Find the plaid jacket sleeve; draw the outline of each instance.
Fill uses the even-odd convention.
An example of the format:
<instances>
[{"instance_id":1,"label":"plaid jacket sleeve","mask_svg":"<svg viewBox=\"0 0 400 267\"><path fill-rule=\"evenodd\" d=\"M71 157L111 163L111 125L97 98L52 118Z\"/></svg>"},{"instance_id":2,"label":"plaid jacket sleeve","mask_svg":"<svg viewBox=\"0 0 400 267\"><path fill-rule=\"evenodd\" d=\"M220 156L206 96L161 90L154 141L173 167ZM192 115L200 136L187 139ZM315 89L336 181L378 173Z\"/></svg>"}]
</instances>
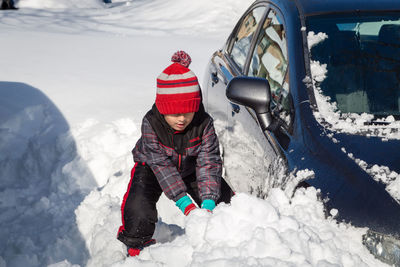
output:
<instances>
[{"instance_id":1,"label":"plaid jacket sleeve","mask_svg":"<svg viewBox=\"0 0 400 267\"><path fill-rule=\"evenodd\" d=\"M218 138L215 132L212 118L209 122L205 128L203 134L201 147L198 156L196 164L196 174L198 183L199 191L200 196L201 200L207 199L211 199L215 201L219 199L220 195L220 191L222 171L222 161L220 155Z\"/></svg>"},{"instance_id":2,"label":"plaid jacket sleeve","mask_svg":"<svg viewBox=\"0 0 400 267\"><path fill-rule=\"evenodd\" d=\"M133 151L133 155L135 162L145 162L153 171L159 183L161 188L167 197L172 200L175 201L186 195L186 187L176 167L173 163L168 155L168 148L161 145L155 133L148 120L144 117L142 124L142 135L135 147Z\"/></svg>"}]
</instances>

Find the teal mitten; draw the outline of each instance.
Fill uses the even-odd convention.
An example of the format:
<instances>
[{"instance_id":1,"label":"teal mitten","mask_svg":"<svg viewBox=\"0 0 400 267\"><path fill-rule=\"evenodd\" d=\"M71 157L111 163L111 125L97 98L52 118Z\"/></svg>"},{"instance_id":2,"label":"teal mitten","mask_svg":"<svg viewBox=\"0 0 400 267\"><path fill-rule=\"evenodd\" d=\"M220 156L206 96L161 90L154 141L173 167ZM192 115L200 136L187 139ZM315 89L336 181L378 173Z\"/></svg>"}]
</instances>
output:
<instances>
[{"instance_id":1,"label":"teal mitten","mask_svg":"<svg viewBox=\"0 0 400 267\"><path fill-rule=\"evenodd\" d=\"M215 201L210 199L207 199L203 200L203 201L201 205L201 208L206 209L210 211L212 211L216 206Z\"/></svg>"},{"instance_id":2,"label":"teal mitten","mask_svg":"<svg viewBox=\"0 0 400 267\"><path fill-rule=\"evenodd\" d=\"M186 195L185 196L181 198L177 201L176 202L176 206L187 216L192 210L196 209L196 206L193 204L191 199Z\"/></svg>"}]
</instances>

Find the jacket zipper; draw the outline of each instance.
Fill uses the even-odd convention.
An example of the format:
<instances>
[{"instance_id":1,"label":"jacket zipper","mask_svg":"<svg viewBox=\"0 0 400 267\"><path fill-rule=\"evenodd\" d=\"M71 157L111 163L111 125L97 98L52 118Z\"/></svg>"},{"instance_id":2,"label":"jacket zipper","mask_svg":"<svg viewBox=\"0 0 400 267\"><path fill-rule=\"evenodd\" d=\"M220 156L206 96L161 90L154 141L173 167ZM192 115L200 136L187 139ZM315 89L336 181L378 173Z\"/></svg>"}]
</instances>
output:
<instances>
[{"instance_id":1,"label":"jacket zipper","mask_svg":"<svg viewBox=\"0 0 400 267\"><path fill-rule=\"evenodd\" d=\"M181 171L181 154L178 154L178 171Z\"/></svg>"},{"instance_id":2,"label":"jacket zipper","mask_svg":"<svg viewBox=\"0 0 400 267\"><path fill-rule=\"evenodd\" d=\"M178 168L177 168L180 173L181 170L181 165L182 155L178 153ZM179 131L175 131L172 136L172 144L174 144L174 135L178 133L179 133ZM174 147L174 148L177 153L176 148L176 147Z\"/></svg>"}]
</instances>

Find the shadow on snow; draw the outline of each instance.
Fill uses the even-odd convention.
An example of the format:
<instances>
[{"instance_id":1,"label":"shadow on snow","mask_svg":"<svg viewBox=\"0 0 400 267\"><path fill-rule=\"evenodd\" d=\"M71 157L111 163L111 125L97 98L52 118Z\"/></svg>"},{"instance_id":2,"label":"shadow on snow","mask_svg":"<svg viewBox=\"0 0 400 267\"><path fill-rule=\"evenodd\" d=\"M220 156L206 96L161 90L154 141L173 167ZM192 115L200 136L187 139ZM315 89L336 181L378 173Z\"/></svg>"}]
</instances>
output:
<instances>
[{"instance_id":1,"label":"shadow on snow","mask_svg":"<svg viewBox=\"0 0 400 267\"><path fill-rule=\"evenodd\" d=\"M66 120L54 104L39 90L27 84L15 82L0 82L0 241L0 266L5 260L6 266L43 266L66 259L71 263L84 265L89 257L86 246L77 226L74 212L92 187L97 186L87 166L80 161L79 166L68 166L78 158L75 142L69 132L69 126Z\"/></svg>"}]
</instances>

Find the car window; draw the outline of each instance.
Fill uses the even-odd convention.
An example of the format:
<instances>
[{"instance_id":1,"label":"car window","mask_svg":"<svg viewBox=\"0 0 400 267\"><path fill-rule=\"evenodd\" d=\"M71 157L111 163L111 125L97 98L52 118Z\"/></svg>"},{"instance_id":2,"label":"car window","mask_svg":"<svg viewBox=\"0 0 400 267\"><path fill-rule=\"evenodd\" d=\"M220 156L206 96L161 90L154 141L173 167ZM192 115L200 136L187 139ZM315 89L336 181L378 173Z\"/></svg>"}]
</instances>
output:
<instances>
[{"instance_id":1,"label":"car window","mask_svg":"<svg viewBox=\"0 0 400 267\"><path fill-rule=\"evenodd\" d=\"M241 25L238 30L235 37L234 36L234 41L230 55L231 58L236 64L243 72L246 59L249 53L250 49L251 42L258 25L262 18L266 10L266 7L257 7L247 14L243 20Z\"/></svg>"},{"instance_id":2,"label":"car window","mask_svg":"<svg viewBox=\"0 0 400 267\"><path fill-rule=\"evenodd\" d=\"M272 97L272 108L281 118L285 120L288 125L290 124L290 117L291 105L289 93L289 77L288 66L287 45L286 34L282 19L274 10L270 10L259 35L257 41L250 63L248 76L255 77L265 78L269 81Z\"/></svg>"},{"instance_id":3,"label":"car window","mask_svg":"<svg viewBox=\"0 0 400 267\"><path fill-rule=\"evenodd\" d=\"M400 12L371 13L367 12L358 14L332 14L313 16L307 19L307 32L324 33L326 37L311 47L311 59L325 68L327 72L325 78L317 83L324 96L329 97L329 102L334 103L338 110L343 113L372 114L377 118L392 116L396 119L400 119ZM326 105L325 100L317 105Z\"/></svg>"}]
</instances>

